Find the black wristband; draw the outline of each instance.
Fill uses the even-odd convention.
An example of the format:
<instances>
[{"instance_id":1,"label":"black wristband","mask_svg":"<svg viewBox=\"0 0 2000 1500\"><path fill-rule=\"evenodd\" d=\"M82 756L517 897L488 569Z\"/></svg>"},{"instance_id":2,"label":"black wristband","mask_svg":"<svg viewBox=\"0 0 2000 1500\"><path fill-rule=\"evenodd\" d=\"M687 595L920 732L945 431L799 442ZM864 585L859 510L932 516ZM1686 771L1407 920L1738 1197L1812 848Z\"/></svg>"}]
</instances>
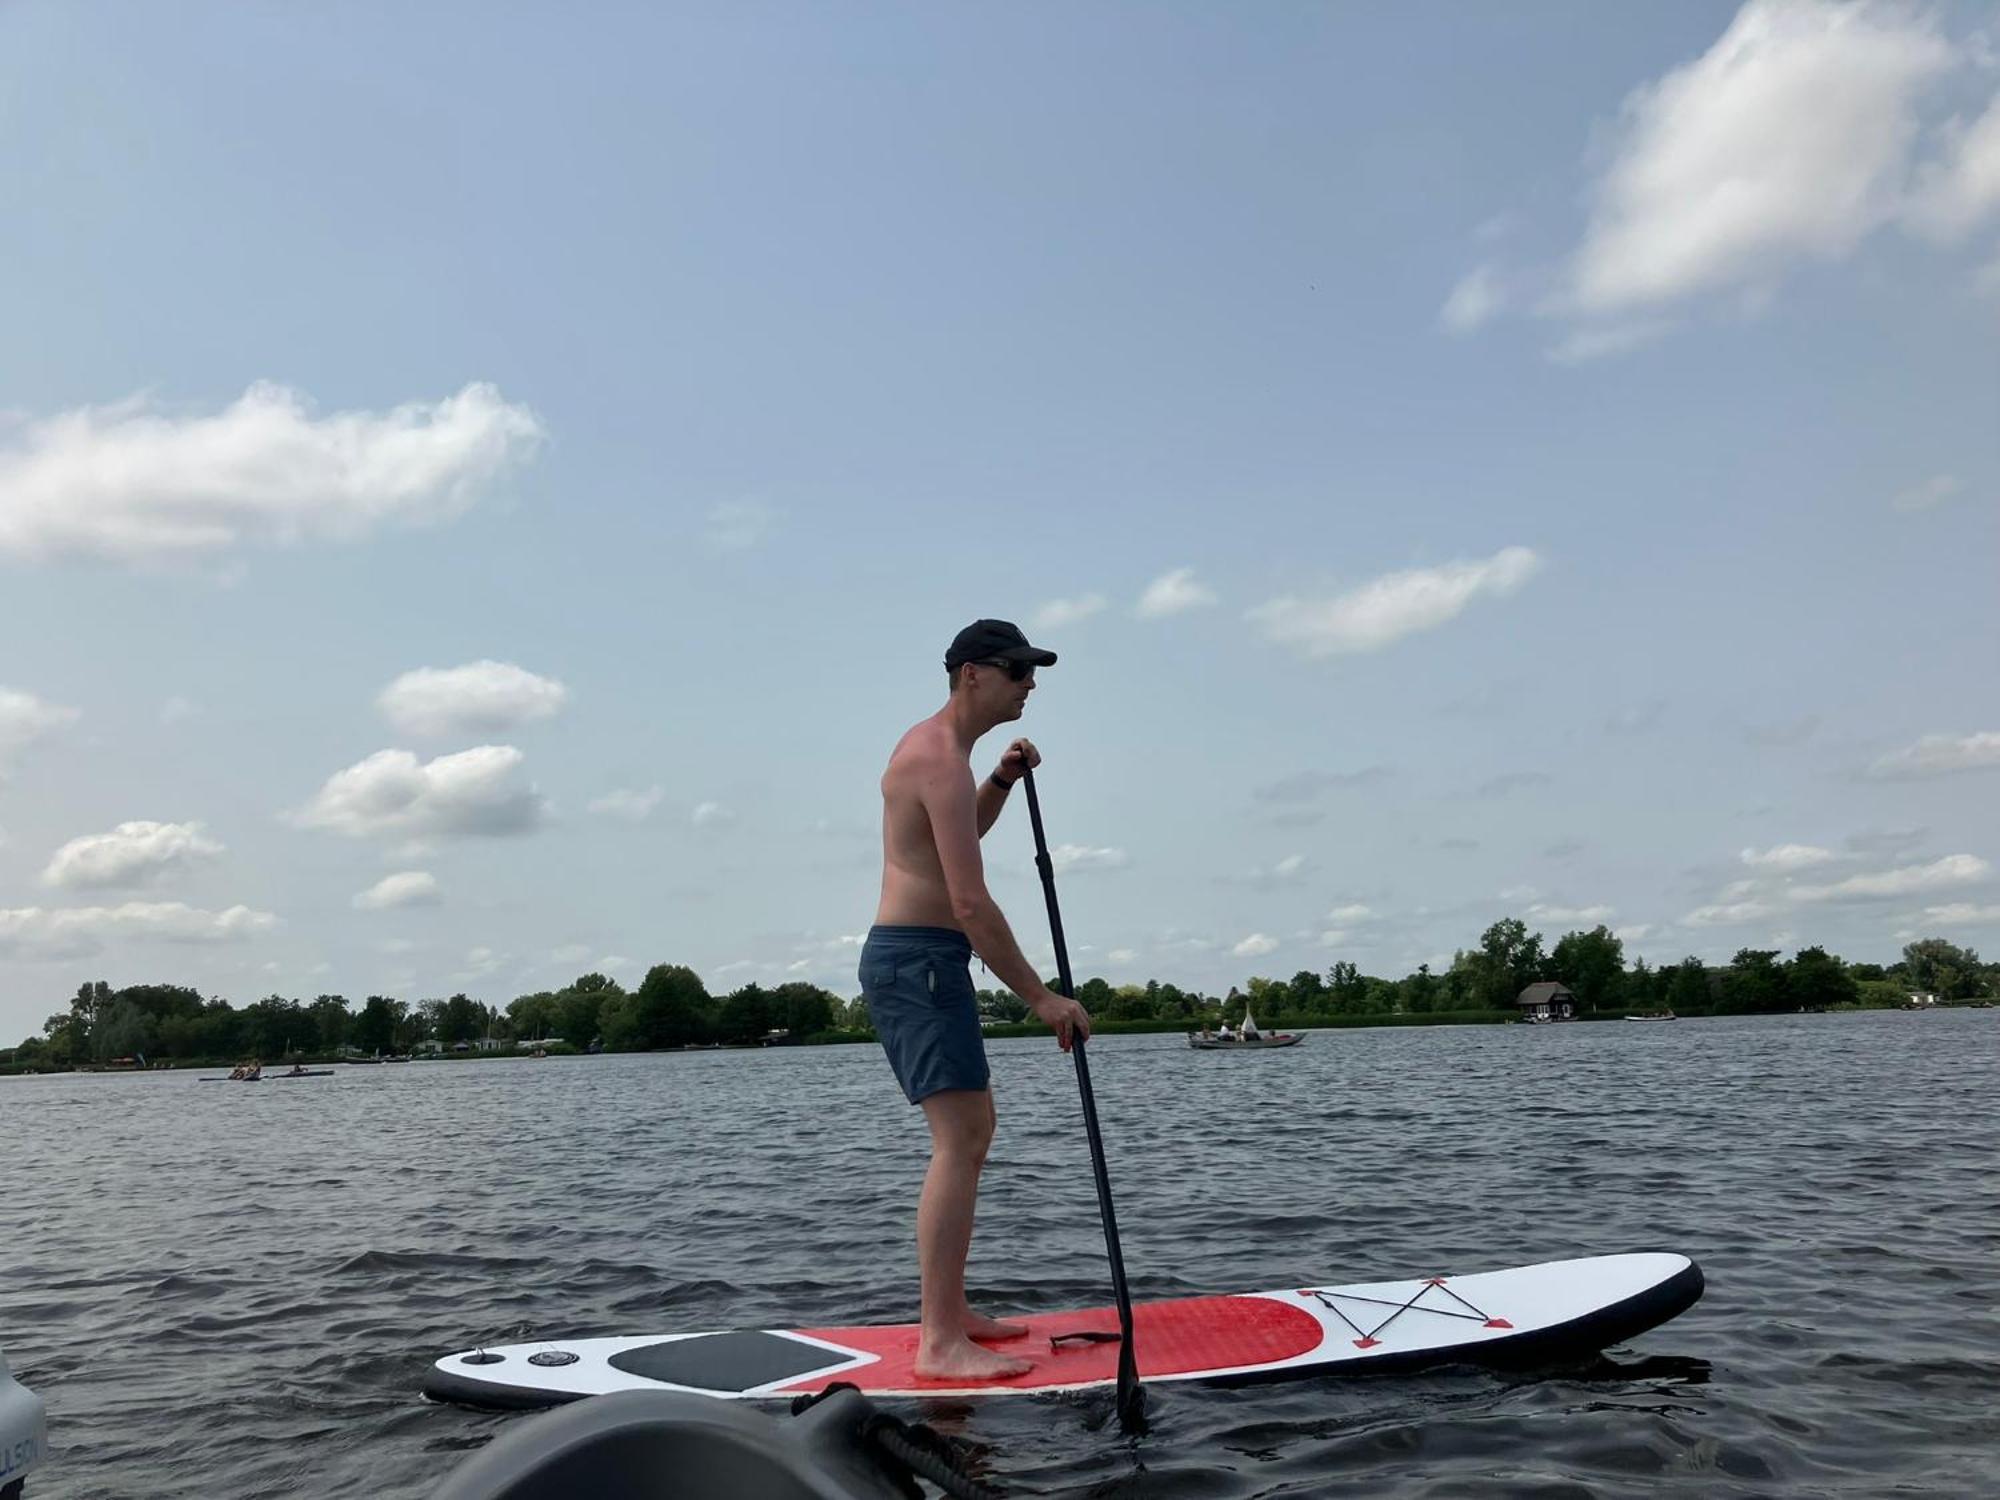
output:
<instances>
[{"instance_id":1,"label":"black wristband","mask_svg":"<svg viewBox=\"0 0 2000 1500\"><path fill-rule=\"evenodd\" d=\"M989 781L998 787L1004 792L1010 791L1014 783L1001 777L997 770L989 774Z\"/></svg>"}]
</instances>

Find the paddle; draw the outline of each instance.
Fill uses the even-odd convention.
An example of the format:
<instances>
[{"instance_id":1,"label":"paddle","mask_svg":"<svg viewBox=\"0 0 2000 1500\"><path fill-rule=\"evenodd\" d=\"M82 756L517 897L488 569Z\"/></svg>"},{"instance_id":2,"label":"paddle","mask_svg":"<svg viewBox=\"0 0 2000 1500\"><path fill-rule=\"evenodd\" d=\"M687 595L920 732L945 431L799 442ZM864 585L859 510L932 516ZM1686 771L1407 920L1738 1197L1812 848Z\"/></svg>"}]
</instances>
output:
<instances>
[{"instance_id":1,"label":"paddle","mask_svg":"<svg viewBox=\"0 0 2000 1500\"><path fill-rule=\"evenodd\" d=\"M1104 1150L1082 1035L1073 1037L1071 1051L1074 1058L1121 1333L1116 1402L1121 1428L1130 1434L1145 1431L1145 1392L1139 1381L1134 1350L1133 1319ZM1074 1000L1074 987L1054 882L1053 867L1047 844L1032 769L1024 767L1021 779L1025 786L1036 848L1036 862L1043 886L1057 962L1059 992Z\"/></svg>"}]
</instances>

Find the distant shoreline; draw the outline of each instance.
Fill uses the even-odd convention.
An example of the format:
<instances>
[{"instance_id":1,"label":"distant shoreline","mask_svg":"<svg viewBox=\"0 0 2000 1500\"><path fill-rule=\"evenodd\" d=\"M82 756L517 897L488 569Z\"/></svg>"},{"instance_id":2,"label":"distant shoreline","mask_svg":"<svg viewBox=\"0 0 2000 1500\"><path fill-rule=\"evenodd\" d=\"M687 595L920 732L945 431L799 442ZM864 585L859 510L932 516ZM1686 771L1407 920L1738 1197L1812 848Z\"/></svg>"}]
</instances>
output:
<instances>
[{"instance_id":1,"label":"distant shoreline","mask_svg":"<svg viewBox=\"0 0 2000 1500\"><path fill-rule=\"evenodd\" d=\"M618 1052L550 1048L541 1059L517 1047L421 1054L391 1064L311 1052L290 1054L266 1065L267 1076L294 1066L363 1067L512 1060L552 1061L602 1056L634 1056L667 1053L718 1051L761 1051L773 1048L875 1044L879 1039L870 1031L834 1030L795 1042L704 1044ZM1498 1010L1276 1018L1264 1032L1301 1032L1453 1025L1531 1025L1519 1017ZM240 1058L184 1059L161 1059L143 1068L95 1064L75 1068L0 1063L0 1077L86 1073L125 1074L228 1070L240 1063ZM1093 1029L1096 1035L1185 1034L1197 1029L1183 1018L1099 1022ZM1009 1022L984 1026L982 1035L993 1040L1046 1036L1048 1029L1036 1022ZM1624 1021L1628 1011L1589 1011L1553 1025ZM1731 1013L1692 1012L1675 1017L1679 1020L1742 1018ZM1979 1000L1941 1003L1926 1010L1979 1009ZM1885 1009L1863 1004L1830 1008L1822 1014Z\"/></svg>"}]
</instances>

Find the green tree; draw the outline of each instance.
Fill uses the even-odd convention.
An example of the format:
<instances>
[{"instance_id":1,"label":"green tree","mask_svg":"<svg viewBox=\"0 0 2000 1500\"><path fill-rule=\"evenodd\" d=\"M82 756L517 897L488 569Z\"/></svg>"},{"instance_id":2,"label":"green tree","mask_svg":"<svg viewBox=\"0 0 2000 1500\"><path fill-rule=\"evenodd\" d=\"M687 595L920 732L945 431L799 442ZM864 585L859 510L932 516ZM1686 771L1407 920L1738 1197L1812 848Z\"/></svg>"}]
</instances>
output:
<instances>
[{"instance_id":1,"label":"green tree","mask_svg":"<svg viewBox=\"0 0 2000 1500\"><path fill-rule=\"evenodd\" d=\"M1655 974L1642 957L1634 961L1625 978L1625 1003L1643 1010L1655 1009L1658 1004Z\"/></svg>"},{"instance_id":2,"label":"green tree","mask_svg":"<svg viewBox=\"0 0 2000 1500\"><path fill-rule=\"evenodd\" d=\"M975 992L980 1016L999 1022L1014 1023L1025 1021L1030 1013L1027 1004L1011 991L1003 990L982 990ZM866 1001L857 998L854 1004L857 1008L858 1019L850 1018L846 1024L851 1027L867 1023Z\"/></svg>"},{"instance_id":3,"label":"green tree","mask_svg":"<svg viewBox=\"0 0 2000 1500\"><path fill-rule=\"evenodd\" d=\"M1512 1009L1521 990L1541 978L1545 964L1540 933L1529 933L1524 922L1514 917L1495 922L1482 934L1479 953L1481 961L1474 970L1474 1002L1488 1009Z\"/></svg>"},{"instance_id":4,"label":"green tree","mask_svg":"<svg viewBox=\"0 0 2000 1500\"><path fill-rule=\"evenodd\" d=\"M1420 964L1415 972L1404 979L1399 997L1401 1010L1412 1014L1423 1014L1433 1010L1439 993L1439 985L1427 962Z\"/></svg>"},{"instance_id":5,"label":"green tree","mask_svg":"<svg viewBox=\"0 0 2000 1500\"><path fill-rule=\"evenodd\" d=\"M835 1009L840 1003L836 996L820 987L800 981L792 981L778 987L772 992L776 1024L788 1030L795 1039L804 1040L833 1028Z\"/></svg>"},{"instance_id":6,"label":"green tree","mask_svg":"<svg viewBox=\"0 0 2000 1500\"><path fill-rule=\"evenodd\" d=\"M1324 1013L1327 994L1326 983L1316 970L1301 970L1294 974L1287 987L1287 1009L1291 1014L1302 1016Z\"/></svg>"},{"instance_id":7,"label":"green tree","mask_svg":"<svg viewBox=\"0 0 2000 1500\"><path fill-rule=\"evenodd\" d=\"M580 977L558 994L558 1027L561 1036L573 1046L584 1048L602 1037L605 1046L610 1046L609 1036L603 1036L601 1007L613 998L623 998L627 992L614 980L595 972Z\"/></svg>"},{"instance_id":8,"label":"green tree","mask_svg":"<svg viewBox=\"0 0 2000 1500\"><path fill-rule=\"evenodd\" d=\"M612 1051L640 1050L645 1044L641 1038L637 996L621 991L602 995L598 1000L596 1022L603 1047Z\"/></svg>"},{"instance_id":9,"label":"green tree","mask_svg":"<svg viewBox=\"0 0 2000 1500\"><path fill-rule=\"evenodd\" d=\"M438 1007L433 1034L442 1047L449 1049L462 1042L472 1042L484 1032L486 1023L485 1009L462 992L451 996Z\"/></svg>"},{"instance_id":10,"label":"green tree","mask_svg":"<svg viewBox=\"0 0 2000 1500\"><path fill-rule=\"evenodd\" d=\"M1365 1005L1367 996L1367 982L1352 962L1340 961L1330 966L1327 976L1327 992L1331 1012L1338 1014L1359 1014Z\"/></svg>"},{"instance_id":11,"label":"green tree","mask_svg":"<svg viewBox=\"0 0 2000 1500\"><path fill-rule=\"evenodd\" d=\"M555 1034L558 1028L559 1001L555 992L543 991L522 995L510 1002L506 1008L508 1026L513 1037L522 1040L541 1040Z\"/></svg>"},{"instance_id":12,"label":"green tree","mask_svg":"<svg viewBox=\"0 0 2000 1500\"><path fill-rule=\"evenodd\" d=\"M99 1062L143 1054L153 1047L155 1024L142 1008L127 999L117 999L99 1013L92 1029L92 1048Z\"/></svg>"},{"instance_id":13,"label":"green tree","mask_svg":"<svg viewBox=\"0 0 2000 1500\"><path fill-rule=\"evenodd\" d=\"M1077 988L1075 997L1092 1016L1110 1016L1114 1013L1116 996L1110 984L1099 976L1087 979Z\"/></svg>"},{"instance_id":14,"label":"green tree","mask_svg":"<svg viewBox=\"0 0 2000 1500\"><path fill-rule=\"evenodd\" d=\"M1677 1014L1701 1014L1713 1008L1713 1000L1706 967L1698 957L1688 956L1680 964L1659 971L1668 1006Z\"/></svg>"},{"instance_id":15,"label":"green tree","mask_svg":"<svg viewBox=\"0 0 2000 1500\"><path fill-rule=\"evenodd\" d=\"M1820 1009L1853 1003L1859 999L1859 986L1852 974L1839 958L1826 953L1823 948L1815 946L1799 950L1787 967L1786 983L1790 999L1798 1006L1810 1009Z\"/></svg>"},{"instance_id":16,"label":"green tree","mask_svg":"<svg viewBox=\"0 0 2000 1500\"><path fill-rule=\"evenodd\" d=\"M1926 938L1908 944L1903 950L1903 964L1912 990L1937 994L1943 998L1953 1000L1976 998L1987 993L1986 980L1979 958L1974 950L1959 947L1941 938Z\"/></svg>"},{"instance_id":17,"label":"green tree","mask_svg":"<svg viewBox=\"0 0 2000 1500\"><path fill-rule=\"evenodd\" d=\"M1625 974L1621 941L1602 924L1588 932L1572 931L1560 938L1549 956L1551 976L1571 988L1583 1009L1610 1009L1622 1003Z\"/></svg>"},{"instance_id":18,"label":"green tree","mask_svg":"<svg viewBox=\"0 0 2000 1500\"><path fill-rule=\"evenodd\" d=\"M300 1043L309 1042L317 1033L297 1001L274 993L247 1006L241 1014L240 1039L243 1049L259 1059L277 1058L287 1055Z\"/></svg>"},{"instance_id":19,"label":"green tree","mask_svg":"<svg viewBox=\"0 0 2000 1500\"><path fill-rule=\"evenodd\" d=\"M307 1010L315 1028L317 1048L324 1053L334 1053L345 1043L352 1020L346 998L340 995L321 994Z\"/></svg>"},{"instance_id":20,"label":"green tree","mask_svg":"<svg viewBox=\"0 0 2000 1500\"><path fill-rule=\"evenodd\" d=\"M774 1026L774 1009L769 994L754 982L745 985L723 998L714 1027L716 1039L727 1043L748 1044L758 1042Z\"/></svg>"},{"instance_id":21,"label":"green tree","mask_svg":"<svg viewBox=\"0 0 2000 1500\"><path fill-rule=\"evenodd\" d=\"M681 965L663 964L650 968L634 998L632 1039L627 1045L644 1049L687 1045L707 1039L713 1002L698 975L691 969Z\"/></svg>"},{"instance_id":22,"label":"green tree","mask_svg":"<svg viewBox=\"0 0 2000 1500\"><path fill-rule=\"evenodd\" d=\"M350 1031L351 1044L361 1053L371 1055L395 1051L397 1029L406 1009L403 1002L378 995L371 995L366 999L362 1010L355 1018Z\"/></svg>"},{"instance_id":23,"label":"green tree","mask_svg":"<svg viewBox=\"0 0 2000 1500\"><path fill-rule=\"evenodd\" d=\"M1768 1014L1790 1009L1785 970L1777 962L1778 950L1752 950L1747 948L1738 951L1733 957L1723 979L1723 1011L1734 1014Z\"/></svg>"}]
</instances>

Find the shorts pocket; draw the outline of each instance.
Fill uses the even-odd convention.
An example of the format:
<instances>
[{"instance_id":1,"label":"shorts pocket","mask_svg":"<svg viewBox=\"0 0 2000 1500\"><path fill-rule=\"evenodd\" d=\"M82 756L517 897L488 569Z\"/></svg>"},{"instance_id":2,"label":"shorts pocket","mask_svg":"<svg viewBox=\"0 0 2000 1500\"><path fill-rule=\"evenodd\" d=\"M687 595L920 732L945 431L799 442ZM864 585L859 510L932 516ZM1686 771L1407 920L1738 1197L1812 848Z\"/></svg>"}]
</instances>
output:
<instances>
[{"instance_id":1,"label":"shorts pocket","mask_svg":"<svg viewBox=\"0 0 2000 1500\"><path fill-rule=\"evenodd\" d=\"M863 957L859 967L859 979L864 991L882 991L891 988L896 982L898 975L898 967L895 960L876 957Z\"/></svg>"}]
</instances>

